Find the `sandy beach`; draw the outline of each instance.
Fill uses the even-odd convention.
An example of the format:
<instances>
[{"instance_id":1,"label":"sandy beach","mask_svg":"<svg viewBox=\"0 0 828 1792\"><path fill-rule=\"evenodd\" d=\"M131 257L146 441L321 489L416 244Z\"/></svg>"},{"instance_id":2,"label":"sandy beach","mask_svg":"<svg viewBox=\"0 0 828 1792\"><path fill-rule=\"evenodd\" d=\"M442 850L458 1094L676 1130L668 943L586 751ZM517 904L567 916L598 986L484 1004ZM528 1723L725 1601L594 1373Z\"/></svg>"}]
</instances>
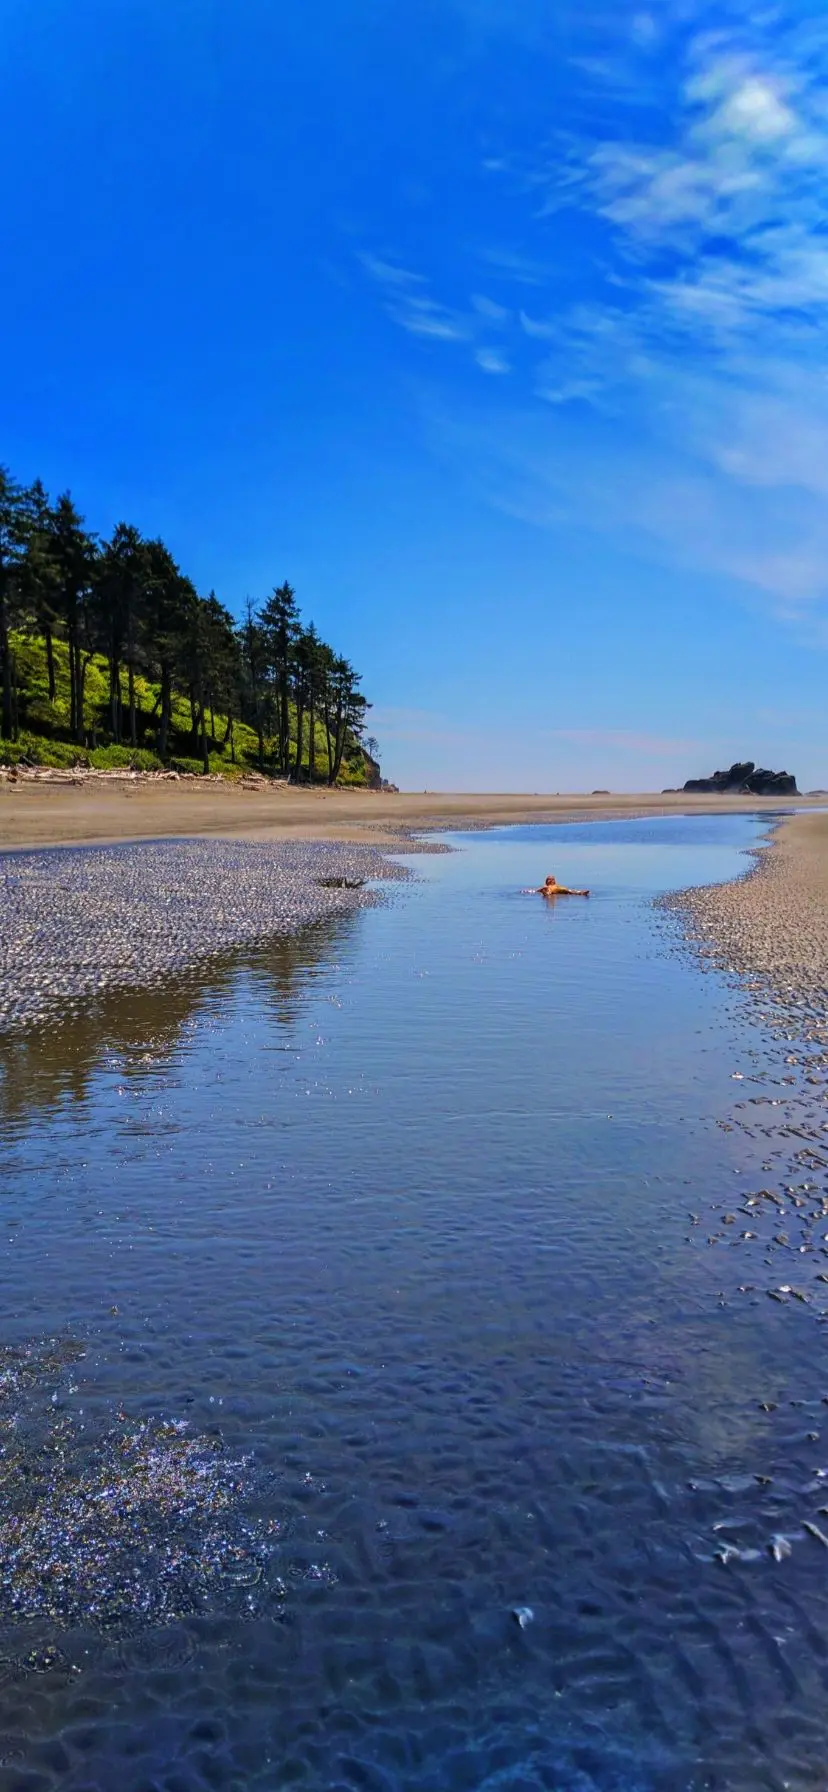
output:
<instances>
[{"instance_id":1,"label":"sandy beach","mask_svg":"<svg viewBox=\"0 0 828 1792\"><path fill-rule=\"evenodd\" d=\"M195 780L174 784L116 780L75 785L0 781L0 849L182 837L367 841L375 845L393 845L408 832L424 829L671 814L780 811L779 798L688 796L682 793L604 794L391 793L354 790L297 790L274 786L248 789ZM817 807L825 798L786 798L784 808Z\"/></svg>"}]
</instances>

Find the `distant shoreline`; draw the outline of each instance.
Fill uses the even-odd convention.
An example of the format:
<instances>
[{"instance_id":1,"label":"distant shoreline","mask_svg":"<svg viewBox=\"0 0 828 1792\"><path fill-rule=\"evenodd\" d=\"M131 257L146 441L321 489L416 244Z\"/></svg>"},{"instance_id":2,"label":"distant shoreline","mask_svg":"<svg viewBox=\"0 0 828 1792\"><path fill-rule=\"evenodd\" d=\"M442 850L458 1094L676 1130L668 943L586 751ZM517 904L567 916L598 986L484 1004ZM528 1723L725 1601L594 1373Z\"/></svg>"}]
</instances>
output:
<instances>
[{"instance_id":1,"label":"distant shoreline","mask_svg":"<svg viewBox=\"0 0 828 1792\"><path fill-rule=\"evenodd\" d=\"M103 782L79 786L0 782L0 851L180 838L354 841L399 849L411 833L438 830L675 815L730 813L766 813L823 808L825 797L774 798L666 793L549 796L508 793L402 793L275 787L248 789L195 780L179 783Z\"/></svg>"}]
</instances>

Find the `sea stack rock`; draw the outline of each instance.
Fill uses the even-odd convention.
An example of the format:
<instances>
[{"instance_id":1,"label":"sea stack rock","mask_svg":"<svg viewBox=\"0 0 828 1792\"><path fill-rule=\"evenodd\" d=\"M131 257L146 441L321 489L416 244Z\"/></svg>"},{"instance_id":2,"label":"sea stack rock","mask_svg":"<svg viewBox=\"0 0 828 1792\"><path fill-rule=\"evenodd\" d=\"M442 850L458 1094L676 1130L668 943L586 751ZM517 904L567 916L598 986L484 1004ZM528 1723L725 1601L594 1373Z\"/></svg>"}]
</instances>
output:
<instances>
[{"instance_id":1,"label":"sea stack rock","mask_svg":"<svg viewBox=\"0 0 828 1792\"><path fill-rule=\"evenodd\" d=\"M764 768L757 768L753 761L735 762L728 771L717 771L707 778L688 779L683 788L686 793L743 794L785 796L799 794L795 777L786 771L775 772Z\"/></svg>"}]
</instances>

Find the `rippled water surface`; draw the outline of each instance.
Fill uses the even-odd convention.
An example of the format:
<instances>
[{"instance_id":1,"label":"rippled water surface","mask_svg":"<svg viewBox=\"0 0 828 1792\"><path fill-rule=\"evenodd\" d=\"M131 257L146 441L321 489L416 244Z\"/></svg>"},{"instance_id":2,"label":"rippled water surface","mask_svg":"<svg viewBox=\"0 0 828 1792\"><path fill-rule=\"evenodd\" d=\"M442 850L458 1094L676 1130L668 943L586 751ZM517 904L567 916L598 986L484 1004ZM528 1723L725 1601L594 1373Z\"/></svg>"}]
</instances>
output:
<instances>
[{"instance_id":1,"label":"rippled water surface","mask_svg":"<svg viewBox=\"0 0 828 1792\"><path fill-rule=\"evenodd\" d=\"M762 1164L768 1141L718 1124L739 1094L733 1073L773 1081L781 1049L747 1027L736 994L685 955L651 901L659 892L739 874L759 827L744 817L505 830L458 838L456 853L411 860L415 877L380 906L145 994L112 998L81 1021L0 1043L2 1318L0 1329L0 1784L34 1789L359 1788L413 1792L823 1787L828 1727L828 1552L798 1524L814 1512L822 1464L824 1330L814 1310L739 1294L740 1255L701 1236L698 1215L734 1205ZM542 903L517 893L547 873L593 886L590 902ZM781 1531L797 1540L778 1564L767 1545Z\"/></svg>"}]
</instances>

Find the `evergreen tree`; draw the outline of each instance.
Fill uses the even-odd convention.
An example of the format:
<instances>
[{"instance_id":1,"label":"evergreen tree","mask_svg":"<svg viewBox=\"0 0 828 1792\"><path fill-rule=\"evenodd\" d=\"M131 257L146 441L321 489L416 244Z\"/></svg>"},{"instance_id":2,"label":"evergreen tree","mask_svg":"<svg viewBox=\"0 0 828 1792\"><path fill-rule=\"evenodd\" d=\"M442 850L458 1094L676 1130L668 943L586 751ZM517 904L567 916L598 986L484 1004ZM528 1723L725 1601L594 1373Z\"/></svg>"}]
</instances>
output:
<instances>
[{"instance_id":1,"label":"evergreen tree","mask_svg":"<svg viewBox=\"0 0 828 1792\"><path fill-rule=\"evenodd\" d=\"M84 520L77 511L70 494L66 492L60 496L50 515L49 556L54 576L54 604L57 623L65 634L68 646L70 685L70 732L76 741L83 743L85 736L84 696L86 672L95 647L95 634L92 604L98 561L97 540L84 528Z\"/></svg>"},{"instance_id":2,"label":"evergreen tree","mask_svg":"<svg viewBox=\"0 0 828 1792\"><path fill-rule=\"evenodd\" d=\"M5 468L0 467L0 733L10 739L16 738L16 720L14 660L10 637L12 630L22 619L21 578L29 531L29 520L25 492Z\"/></svg>"},{"instance_id":3,"label":"evergreen tree","mask_svg":"<svg viewBox=\"0 0 828 1792\"><path fill-rule=\"evenodd\" d=\"M161 540L150 540L144 546L146 582L144 590L145 648L149 671L159 679L158 709L160 713L155 747L162 761L167 762L172 714L172 699L175 676L184 656L184 647L190 627L191 613L198 601L192 583L184 577L173 557Z\"/></svg>"},{"instance_id":4,"label":"evergreen tree","mask_svg":"<svg viewBox=\"0 0 828 1792\"><path fill-rule=\"evenodd\" d=\"M135 527L119 522L109 543L104 545L98 579L99 618L110 668L110 701L113 737L117 743L122 739L123 704L121 682L121 663L126 662L128 681L128 707L130 744L134 747L138 745L135 694L135 675L150 573L145 543Z\"/></svg>"},{"instance_id":5,"label":"evergreen tree","mask_svg":"<svg viewBox=\"0 0 828 1792\"><path fill-rule=\"evenodd\" d=\"M268 644L266 634L250 599L247 598L245 619L238 632L240 652L240 697L242 718L247 720L255 729L257 735L259 770L264 771L264 728L269 699L267 679L267 662Z\"/></svg>"},{"instance_id":6,"label":"evergreen tree","mask_svg":"<svg viewBox=\"0 0 828 1792\"><path fill-rule=\"evenodd\" d=\"M25 626L43 636L46 652L49 702L54 705L56 698L56 678L54 648L54 630L58 619L57 604L57 571L51 550L51 537L54 518L44 486L38 478L25 495L26 527L26 550L21 569L19 588Z\"/></svg>"},{"instance_id":7,"label":"evergreen tree","mask_svg":"<svg viewBox=\"0 0 828 1792\"><path fill-rule=\"evenodd\" d=\"M325 673L325 646L312 622L302 634L307 693L308 721L308 779L312 785L316 779L316 726L322 698L322 690Z\"/></svg>"},{"instance_id":8,"label":"evergreen tree","mask_svg":"<svg viewBox=\"0 0 828 1792\"><path fill-rule=\"evenodd\" d=\"M338 781L346 758L358 754L368 706L353 666L321 638L313 623L303 627L293 587L286 581L274 589L259 612L249 600L244 621L238 626L213 592L201 599L161 539L145 539L136 528L122 521L101 548L67 491L52 504L40 480L26 489L0 468L0 732L7 741L18 736L17 696L13 636L22 630L42 637L45 647L50 705L57 706L56 640L66 643L69 677L69 735L80 744L88 744L85 696L87 671L96 653L107 662L109 734L120 745L126 732L131 748L140 745L139 730L155 723L155 749L163 762L168 759L173 729L173 696L176 688L190 693L191 750L208 770L211 752L235 754L234 722L243 721L256 731L260 770L268 763L287 778ZM159 689L151 717L138 707L137 680L142 673L156 681ZM323 728L327 747L325 773L319 774L318 731ZM127 672L127 701L122 690L122 669ZM221 739L216 726L217 714L224 717Z\"/></svg>"},{"instance_id":9,"label":"evergreen tree","mask_svg":"<svg viewBox=\"0 0 828 1792\"><path fill-rule=\"evenodd\" d=\"M334 662L331 679L334 705L334 760L329 776L329 783L335 784L340 775L346 747L350 735L357 743L364 729L366 711L370 706L359 689L359 677L345 657L337 657Z\"/></svg>"},{"instance_id":10,"label":"evergreen tree","mask_svg":"<svg viewBox=\"0 0 828 1792\"><path fill-rule=\"evenodd\" d=\"M291 675L294 668L294 651L299 629L299 615L294 589L285 581L281 586L275 589L264 606L259 620L266 639L268 660L275 686L278 728L278 763L283 775L290 776L290 743L289 698Z\"/></svg>"}]
</instances>

